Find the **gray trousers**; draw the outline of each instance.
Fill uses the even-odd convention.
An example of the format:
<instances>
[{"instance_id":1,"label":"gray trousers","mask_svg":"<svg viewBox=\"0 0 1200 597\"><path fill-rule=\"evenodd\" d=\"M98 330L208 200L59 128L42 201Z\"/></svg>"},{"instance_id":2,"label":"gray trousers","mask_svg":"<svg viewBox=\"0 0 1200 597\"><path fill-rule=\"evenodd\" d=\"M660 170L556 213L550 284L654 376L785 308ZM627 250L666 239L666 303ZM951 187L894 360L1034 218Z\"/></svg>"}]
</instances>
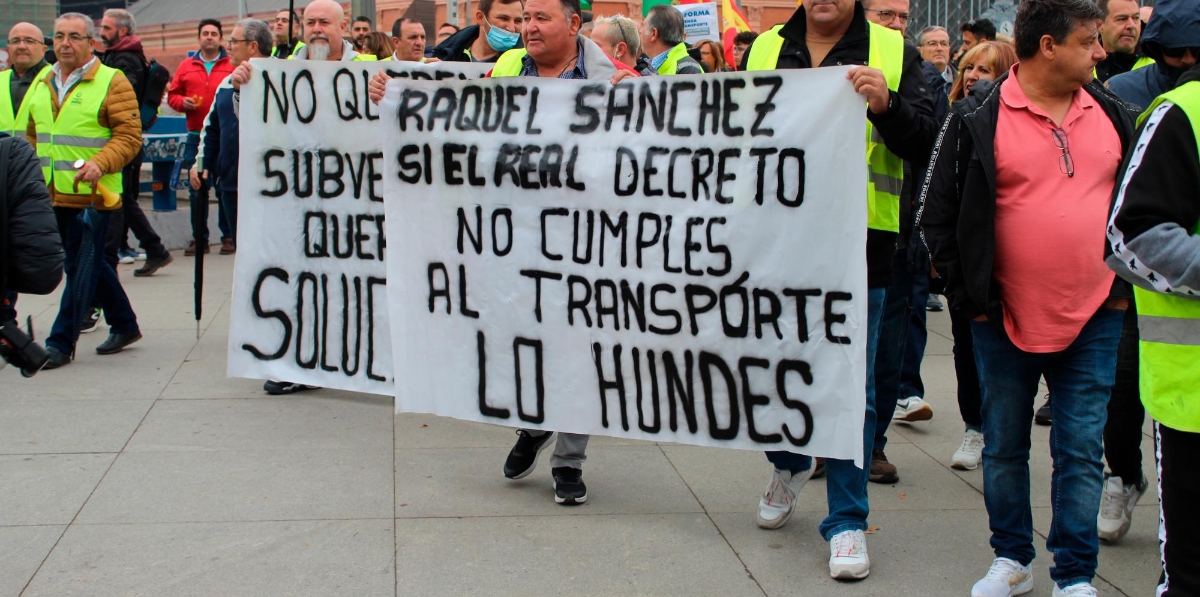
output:
<instances>
[{"instance_id":1,"label":"gray trousers","mask_svg":"<svg viewBox=\"0 0 1200 597\"><path fill-rule=\"evenodd\" d=\"M552 468L567 467L581 469L586 458L585 451L591 435L581 434L563 433L559 432L556 440L556 444L551 457L551 464ZM554 432L527 429L525 430L531 437L538 438Z\"/></svg>"}]
</instances>

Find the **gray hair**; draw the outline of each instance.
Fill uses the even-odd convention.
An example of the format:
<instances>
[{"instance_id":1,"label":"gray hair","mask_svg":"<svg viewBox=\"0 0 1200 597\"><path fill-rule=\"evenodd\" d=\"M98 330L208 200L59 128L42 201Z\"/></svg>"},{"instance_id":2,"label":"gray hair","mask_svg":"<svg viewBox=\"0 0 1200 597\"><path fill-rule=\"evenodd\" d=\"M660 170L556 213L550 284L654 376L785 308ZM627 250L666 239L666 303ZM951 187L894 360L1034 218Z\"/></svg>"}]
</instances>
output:
<instances>
[{"instance_id":1,"label":"gray hair","mask_svg":"<svg viewBox=\"0 0 1200 597\"><path fill-rule=\"evenodd\" d=\"M649 28L656 29L661 40L668 46L674 46L683 42L685 37L685 25L682 13L671 5L657 5L647 14L646 21Z\"/></svg>"},{"instance_id":2,"label":"gray hair","mask_svg":"<svg viewBox=\"0 0 1200 597\"><path fill-rule=\"evenodd\" d=\"M235 25L243 29L243 37L249 41L253 41L257 44L259 56L269 56L274 44L274 38L270 25L264 21L257 19L249 18L241 21Z\"/></svg>"},{"instance_id":3,"label":"gray hair","mask_svg":"<svg viewBox=\"0 0 1200 597\"><path fill-rule=\"evenodd\" d=\"M127 35L134 35L136 32L136 22L132 14L125 9L109 9L104 12L104 16L113 18L118 29L123 27L127 29Z\"/></svg>"},{"instance_id":4,"label":"gray hair","mask_svg":"<svg viewBox=\"0 0 1200 597\"><path fill-rule=\"evenodd\" d=\"M639 56L642 52L641 41L637 26L631 19L622 15L614 15L601 20L609 25L606 36L610 44L615 47L617 43L624 42L634 57Z\"/></svg>"},{"instance_id":5,"label":"gray hair","mask_svg":"<svg viewBox=\"0 0 1200 597\"><path fill-rule=\"evenodd\" d=\"M95 24L92 18L83 14L75 12L69 12L61 15L55 19L55 27L61 21L69 19L84 21L86 32L89 38L96 38L97 34Z\"/></svg>"},{"instance_id":6,"label":"gray hair","mask_svg":"<svg viewBox=\"0 0 1200 597\"><path fill-rule=\"evenodd\" d=\"M925 42L925 39L928 34L940 31L945 32L949 35L947 30L941 26L933 25L925 28L918 34L917 39L917 44L922 46Z\"/></svg>"}]
</instances>

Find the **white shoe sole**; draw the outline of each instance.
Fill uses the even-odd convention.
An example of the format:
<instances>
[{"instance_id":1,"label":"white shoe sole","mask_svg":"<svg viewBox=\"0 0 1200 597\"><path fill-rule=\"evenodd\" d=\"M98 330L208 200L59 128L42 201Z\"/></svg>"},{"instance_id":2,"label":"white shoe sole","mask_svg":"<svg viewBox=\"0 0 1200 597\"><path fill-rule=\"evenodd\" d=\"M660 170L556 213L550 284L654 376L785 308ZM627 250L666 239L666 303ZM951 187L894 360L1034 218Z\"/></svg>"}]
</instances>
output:
<instances>
[{"instance_id":1,"label":"white shoe sole","mask_svg":"<svg viewBox=\"0 0 1200 597\"><path fill-rule=\"evenodd\" d=\"M1034 589L1033 575L1029 574L1024 580L1011 588L1008 596L1013 597L1029 593ZM976 593L972 589L972 597L976 597Z\"/></svg>"},{"instance_id":2,"label":"white shoe sole","mask_svg":"<svg viewBox=\"0 0 1200 597\"><path fill-rule=\"evenodd\" d=\"M869 569L870 565L868 560L863 568L858 565L840 565L830 564L830 577L839 580L860 580L869 577Z\"/></svg>"},{"instance_id":3,"label":"white shoe sole","mask_svg":"<svg viewBox=\"0 0 1200 597\"><path fill-rule=\"evenodd\" d=\"M770 530L778 529L786 525L795 511L795 502L791 506L785 513L774 519L767 519L762 516L761 510L756 516L756 521L758 526L763 529Z\"/></svg>"},{"instance_id":4,"label":"white shoe sole","mask_svg":"<svg viewBox=\"0 0 1200 597\"><path fill-rule=\"evenodd\" d=\"M952 461L951 468L958 470L965 470L963 471L975 470L979 467L978 463L971 465L961 461Z\"/></svg>"},{"instance_id":5,"label":"white shoe sole","mask_svg":"<svg viewBox=\"0 0 1200 597\"><path fill-rule=\"evenodd\" d=\"M928 404L924 404L915 410L903 413L897 412L893 417L893 421L912 422L928 421L932 419L933 415L932 408Z\"/></svg>"},{"instance_id":6,"label":"white shoe sole","mask_svg":"<svg viewBox=\"0 0 1200 597\"><path fill-rule=\"evenodd\" d=\"M517 480L525 478L535 470L541 453L548 447L554 438L555 433L551 432L546 438L542 445L537 449L535 457L532 464L528 469L517 475L512 477L507 477L511 480Z\"/></svg>"},{"instance_id":7,"label":"white shoe sole","mask_svg":"<svg viewBox=\"0 0 1200 597\"><path fill-rule=\"evenodd\" d=\"M583 496L576 498L563 498L557 495L556 493L554 499L557 504L565 505L582 504L586 502L587 498L586 492ZM556 482L552 480L552 486L556 492L557 487Z\"/></svg>"},{"instance_id":8,"label":"white shoe sole","mask_svg":"<svg viewBox=\"0 0 1200 597\"><path fill-rule=\"evenodd\" d=\"M1111 543L1117 542L1127 534L1131 526L1131 519L1127 519L1116 530L1108 531L1098 529L1098 535L1100 540Z\"/></svg>"}]
</instances>

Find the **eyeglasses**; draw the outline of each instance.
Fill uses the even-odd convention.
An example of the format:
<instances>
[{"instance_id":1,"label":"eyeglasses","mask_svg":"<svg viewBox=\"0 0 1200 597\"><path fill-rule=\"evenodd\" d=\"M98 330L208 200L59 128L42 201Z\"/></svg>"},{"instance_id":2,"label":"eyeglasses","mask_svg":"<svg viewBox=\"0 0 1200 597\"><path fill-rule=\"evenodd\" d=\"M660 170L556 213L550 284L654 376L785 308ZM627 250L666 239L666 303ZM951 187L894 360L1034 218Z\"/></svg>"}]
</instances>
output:
<instances>
[{"instance_id":1,"label":"eyeglasses","mask_svg":"<svg viewBox=\"0 0 1200 597\"><path fill-rule=\"evenodd\" d=\"M930 47L950 47L949 41L937 40L932 41L928 41L922 44L923 46Z\"/></svg>"},{"instance_id":2,"label":"eyeglasses","mask_svg":"<svg viewBox=\"0 0 1200 597\"><path fill-rule=\"evenodd\" d=\"M1189 50L1195 58L1200 59L1200 46L1196 47L1188 47L1162 48L1162 52L1165 57L1173 58L1174 59L1183 58Z\"/></svg>"},{"instance_id":3,"label":"eyeglasses","mask_svg":"<svg viewBox=\"0 0 1200 597\"><path fill-rule=\"evenodd\" d=\"M11 46L27 45L29 46L40 45L44 42L41 40L33 38L14 38L8 40L8 45Z\"/></svg>"},{"instance_id":4,"label":"eyeglasses","mask_svg":"<svg viewBox=\"0 0 1200 597\"><path fill-rule=\"evenodd\" d=\"M73 33L69 35L65 35L61 33L56 33L53 38L53 39L57 44L65 40L69 41L70 43L77 44L92 39L92 36L85 36Z\"/></svg>"},{"instance_id":5,"label":"eyeglasses","mask_svg":"<svg viewBox=\"0 0 1200 597\"><path fill-rule=\"evenodd\" d=\"M878 14L879 18L885 22L890 22L898 17L901 22L907 22L910 17L910 13L899 13L894 11L888 10L863 9Z\"/></svg>"},{"instance_id":6,"label":"eyeglasses","mask_svg":"<svg viewBox=\"0 0 1200 597\"><path fill-rule=\"evenodd\" d=\"M250 38L244 39L239 39L231 37L226 39L226 43L229 45L233 45L235 43L247 43L254 40L248 39Z\"/></svg>"},{"instance_id":7,"label":"eyeglasses","mask_svg":"<svg viewBox=\"0 0 1200 597\"><path fill-rule=\"evenodd\" d=\"M1061 152L1059 163L1060 171L1072 179L1074 175L1073 161L1071 155L1066 131L1061 127L1057 127L1052 131L1055 141L1055 145Z\"/></svg>"}]
</instances>

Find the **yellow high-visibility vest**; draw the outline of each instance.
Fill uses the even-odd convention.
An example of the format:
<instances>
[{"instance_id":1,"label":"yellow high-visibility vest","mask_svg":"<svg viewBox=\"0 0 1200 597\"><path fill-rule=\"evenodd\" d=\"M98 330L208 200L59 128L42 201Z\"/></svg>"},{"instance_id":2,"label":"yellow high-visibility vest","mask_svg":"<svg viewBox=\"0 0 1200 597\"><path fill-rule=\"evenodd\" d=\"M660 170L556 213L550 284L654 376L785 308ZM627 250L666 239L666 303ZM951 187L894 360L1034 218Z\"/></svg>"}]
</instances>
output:
<instances>
[{"instance_id":1,"label":"yellow high-visibility vest","mask_svg":"<svg viewBox=\"0 0 1200 597\"><path fill-rule=\"evenodd\" d=\"M868 203L868 228L899 233L900 203L904 180L903 160L887 149L882 137L868 120L867 125ZM901 33L869 22L869 49L868 66L881 70L884 74L889 89L894 92L898 90L903 69L904 41ZM783 25L778 25L758 36L752 45L747 61L747 71L775 70L785 39L778 33Z\"/></svg>"},{"instance_id":2,"label":"yellow high-visibility vest","mask_svg":"<svg viewBox=\"0 0 1200 597\"><path fill-rule=\"evenodd\" d=\"M1146 410L1156 421L1172 429L1192 433L1200 433L1200 360L1200 299L1183 297L1177 288L1167 292L1156 292L1134 287L1140 337L1140 395ZM1200 143L1200 81L1193 81L1169 91L1156 99L1139 120L1139 125L1161 102L1170 101L1184 111L1192 125L1193 134ZM1200 234L1200 222L1195 222L1189 228L1190 235Z\"/></svg>"},{"instance_id":3,"label":"yellow high-visibility vest","mask_svg":"<svg viewBox=\"0 0 1200 597\"><path fill-rule=\"evenodd\" d=\"M48 145L48 155L51 161L53 190L59 195L99 195L98 200L104 209L115 209L121 206L122 176L120 171L102 176L99 181L99 189L93 189L91 184L80 183L76 192L74 185L76 170L75 163L79 160L89 160L100 152L111 138L111 129L100 126L98 119L99 111L107 97L112 82L119 71L100 64L93 80L82 80L63 96L58 114L51 125L49 143L38 142L39 156L43 145Z\"/></svg>"}]
</instances>

